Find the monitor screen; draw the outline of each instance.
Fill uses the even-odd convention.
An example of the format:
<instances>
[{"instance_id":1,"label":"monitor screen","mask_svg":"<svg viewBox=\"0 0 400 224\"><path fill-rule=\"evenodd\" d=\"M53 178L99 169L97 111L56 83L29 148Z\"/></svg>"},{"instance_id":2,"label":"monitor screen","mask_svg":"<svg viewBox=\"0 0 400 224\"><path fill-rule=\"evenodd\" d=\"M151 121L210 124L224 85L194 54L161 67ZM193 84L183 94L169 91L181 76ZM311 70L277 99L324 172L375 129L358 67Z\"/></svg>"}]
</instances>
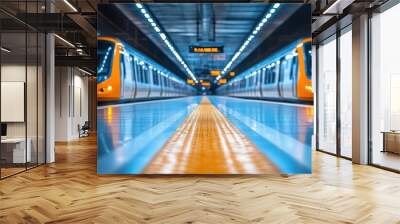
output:
<instances>
[{"instance_id":1,"label":"monitor screen","mask_svg":"<svg viewBox=\"0 0 400 224\"><path fill-rule=\"evenodd\" d=\"M7 136L7 124L3 123L1 125L1 136Z\"/></svg>"}]
</instances>

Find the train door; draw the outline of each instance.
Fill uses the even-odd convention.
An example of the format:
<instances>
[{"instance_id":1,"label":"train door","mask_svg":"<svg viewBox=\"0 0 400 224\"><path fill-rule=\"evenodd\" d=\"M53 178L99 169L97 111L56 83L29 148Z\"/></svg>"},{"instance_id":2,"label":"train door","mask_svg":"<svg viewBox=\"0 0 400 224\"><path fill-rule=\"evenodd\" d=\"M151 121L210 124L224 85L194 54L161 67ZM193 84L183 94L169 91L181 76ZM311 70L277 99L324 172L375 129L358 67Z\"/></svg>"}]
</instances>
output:
<instances>
[{"instance_id":1,"label":"train door","mask_svg":"<svg viewBox=\"0 0 400 224\"><path fill-rule=\"evenodd\" d=\"M161 71L160 73L160 96L163 97L164 97L164 87L165 83L164 81L164 77Z\"/></svg>"},{"instance_id":2,"label":"train door","mask_svg":"<svg viewBox=\"0 0 400 224\"><path fill-rule=\"evenodd\" d=\"M266 68L262 68L260 72L259 87L260 97L263 97L263 87L265 82L266 76Z\"/></svg>"},{"instance_id":3,"label":"train door","mask_svg":"<svg viewBox=\"0 0 400 224\"><path fill-rule=\"evenodd\" d=\"M160 97L160 86L159 75L159 71L157 70L153 70L153 97Z\"/></svg>"},{"instance_id":4,"label":"train door","mask_svg":"<svg viewBox=\"0 0 400 224\"><path fill-rule=\"evenodd\" d=\"M299 68L298 63L299 65L297 50L295 54L294 52L294 55L292 59L291 71L290 75L291 74L292 92L291 96L294 98L297 98L297 86L299 74Z\"/></svg>"},{"instance_id":5,"label":"train door","mask_svg":"<svg viewBox=\"0 0 400 224\"><path fill-rule=\"evenodd\" d=\"M280 77L280 81L279 81L281 97L288 98L289 96L289 98L293 97L293 79L292 81L293 76L291 75L292 65L292 58L287 56L287 57L281 59L280 66L280 73L279 71Z\"/></svg>"},{"instance_id":6,"label":"train door","mask_svg":"<svg viewBox=\"0 0 400 224\"><path fill-rule=\"evenodd\" d=\"M120 60L120 99L124 99L127 97L126 94L126 89L128 89L128 87L126 81L127 77L126 58L125 51L122 47L121 49Z\"/></svg>"},{"instance_id":7,"label":"train door","mask_svg":"<svg viewBox=\"0 0 400 224\"><path fill-rule=\"evenodd\" d=\"M279 97L280 97L279 77L279 72L280 72L279 68L279 64L277 62L275 65L275 62L271 68L271 82L272 86L271 91L271 95L272 95L278 98Z\"/></svg>"},{"instance_id":8,"label":"train door","mask_svg":"<svg viewBox=\"0 0 400 224\"><path fill-rule=\"evenodd\" d=\"M144 69L144 82L145 90L144 94L145 98L148 98L150 93L150 70L152 69L150 69L148 64L145 64Z\"/></svg>"},{"instance_id":9,"label":"train door","mask_svg":"<svg viewBox=\"0 0 400 224\"><path fill-rule=\"evenodd\" d=\"M147 79L148 77L147 82L148 80L147 85L149 89L149 91L147 97L151 97L153 94L152 95L154 85L153 84L153 66L152 67L151 64L147 70Z\"/></svg>"},{"instance_id":10,"label":"train door","mask_svg":"<svg viewBox=\"0 0 400 224\"><path fill-rule=\"evenodd\" d=\"M139 98L143 98L144 96L145 87L144 84L144 62L139 62L139 59L136 64L137 66L137 72L138 70L137 77L137 93L136 97Z\"/></svg>"},{"instance_id":11,"label":"train door","mask_svg":"<svg viewBox=\"0 0 400 224\"><path fill-rule=\"evenodd\" d=\"M252 82L251 95L253 98L256 94L257 78L257 71L256 71L253 76L252 78Z\"/></svg>"},{"instance_id":12,"label":"train door","mask_svg":"<svg viewBox=\"0 0 400 224\"><path fill-rule=\"evenodd\" d=\"M279 97L284 97L283 92L284 73L283 68L281 65L282 64L281 61L278 61L277 71L278 77L277 84Z\"/></svg>"},{"instance_id":13,"label":"train door","mask_svg":"<svg viewBox=\"0 0 400 224\"><path fill-rule=\"evenodd\" d=\"M259 71L258 69L257 77L256 75L257 79L255 93L256 93L256 97L261 97L261 87L263 74L263 70L261 68Z\"/></svg>"},{"instance_id":14,"label":"train door","mask_svg":"<svg viewBox=\"0 0 400 224\"><path fill-rule=\"evenodd\" d=\"M133 56L131 56L132 60L131 59L132 69L132 76L133 82L132 95L132 99L135 99L136 98L137 90L137 76L138 70L137 72L136 58Z\"/></svg>"},{"instance_id":15,"label":"train door","mask_svg":"<svg viewBox=\"0 0 400 224\"><path fill-rule=\"evenodd\" d=\"M131 60L132 62L132 58L130 55L126 54L125 56L124 54L125 61L124 66L125 64L125 76L123 80L124 86L124 90L123 95L125 99L131 99L133 98L132 93L133 85L133 76L132 65Z\"/></svg>"}]
</instances>

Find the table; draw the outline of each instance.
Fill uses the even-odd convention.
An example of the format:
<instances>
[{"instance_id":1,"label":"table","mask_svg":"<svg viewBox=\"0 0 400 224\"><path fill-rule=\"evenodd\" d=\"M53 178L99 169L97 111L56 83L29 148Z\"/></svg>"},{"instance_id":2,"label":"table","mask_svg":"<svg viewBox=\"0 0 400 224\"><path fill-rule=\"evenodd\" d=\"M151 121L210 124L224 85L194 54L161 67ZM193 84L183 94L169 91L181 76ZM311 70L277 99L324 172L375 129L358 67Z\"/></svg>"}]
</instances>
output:
<instances>
[{"instance_id":1,"label":"table","mask_svg":"<svg viewBox=\"0 0 400 224\"><path fill-rule=\"evenodd\" d=\"M400 154L400 131L385 131L380 133L383 133L383 152L390 152L398 154Z\"/></svg>"},{"instance_id":2,"label":"table","mask_svg":"<svg viewBox=\"0 0 400 224\"><path fill-rule=\"evenodd\" d=\"M27 139L23 138L7 138L5 139L1 139L1 151L2 149L1 155L4 160L4 157L6 161L10 163L18 164L22 163L31 162L31 139ZM26 142L28 143L25 152L25 146Z\"/></svg>"}]
</instances>

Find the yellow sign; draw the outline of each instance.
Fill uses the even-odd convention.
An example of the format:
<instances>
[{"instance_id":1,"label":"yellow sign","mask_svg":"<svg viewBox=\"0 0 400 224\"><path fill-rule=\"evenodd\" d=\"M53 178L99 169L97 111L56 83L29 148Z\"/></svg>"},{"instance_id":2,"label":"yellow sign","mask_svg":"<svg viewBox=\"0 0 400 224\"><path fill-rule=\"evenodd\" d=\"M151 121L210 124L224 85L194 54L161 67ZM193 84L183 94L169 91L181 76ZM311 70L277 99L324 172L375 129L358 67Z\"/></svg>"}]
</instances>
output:
<instances>
[{"instance_id":1,"label":"yellow sign","mask_svg":"<svg viewBox=\"0 0 400 224\"><path fill-rule=\"evenodd\" d=\"M192 49L193 53L220 53L222 52L220 48L216 47L193 47Z\"/></svg>"},{"instance_id":2,"label":"yellow sign","mask_svg":"<svg viewBox=\"0 0 400 224\"><path fill-rule=\"evenodd\" d=\"M202 82L202 86L206 87L210 87L211 85L211 83L209 82Z\"/></svg>"},{"instance_id":3,"label":"yellow sign","mask_svg":"<svg viewBox=\"0 0 400 224\"><path fill-rule=\"evenodd\" d=\"M221 73L221 71L219 70L211 70L210 73L211 76L219 76Z\"/></svg>"},{"instance_id":4,"label":"yellow sign","mask_svg":"<svg viewBox=\"0 0 400 224\"><path fill-rule=\"evenodd\" d=\"M220 84L226 84L227 83L227 79L220 79L219 81L218 79L218 84L222 85Z\"/></svg>"},{"instance_id":5,"label":"yellow sign","mask_svg":"<svg viewBox=\"0 0 400 224\"><path fill-rule=\"evenodd\" d=\"M235 76L235 72L229 72L229 76L234 77Z\"/></svg>"}]
</instances>

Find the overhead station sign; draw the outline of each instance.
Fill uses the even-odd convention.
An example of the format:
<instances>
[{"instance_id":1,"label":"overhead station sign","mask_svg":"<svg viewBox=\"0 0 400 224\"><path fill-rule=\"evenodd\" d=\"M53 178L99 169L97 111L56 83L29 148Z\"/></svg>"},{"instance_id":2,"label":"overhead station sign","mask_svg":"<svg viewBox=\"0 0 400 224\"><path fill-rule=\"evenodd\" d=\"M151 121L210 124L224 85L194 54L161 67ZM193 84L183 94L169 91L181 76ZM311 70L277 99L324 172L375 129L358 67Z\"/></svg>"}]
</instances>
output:
<instances>
[{"instance_id":1,"label":"overhead station sign","mask_svg":"<svg viewBox=\"0 0 400 224\"><path fill-rule=\"evenodd\" d=\"M221 71L219 70L211 70L210 73L211 76L219 76L221 73Z\"/></svg>"},{"instance_id":2,"label":"overhead station sign","mask_svg":"<svg viewBox=\"0 0 400 224\"><path fill-rule=\"evenodd\" d=\"M192 53L224 53L224 47L222 46L206 46L194 45L190 45L189 48L189 52Z\"/></svg>"}]
</instances>

